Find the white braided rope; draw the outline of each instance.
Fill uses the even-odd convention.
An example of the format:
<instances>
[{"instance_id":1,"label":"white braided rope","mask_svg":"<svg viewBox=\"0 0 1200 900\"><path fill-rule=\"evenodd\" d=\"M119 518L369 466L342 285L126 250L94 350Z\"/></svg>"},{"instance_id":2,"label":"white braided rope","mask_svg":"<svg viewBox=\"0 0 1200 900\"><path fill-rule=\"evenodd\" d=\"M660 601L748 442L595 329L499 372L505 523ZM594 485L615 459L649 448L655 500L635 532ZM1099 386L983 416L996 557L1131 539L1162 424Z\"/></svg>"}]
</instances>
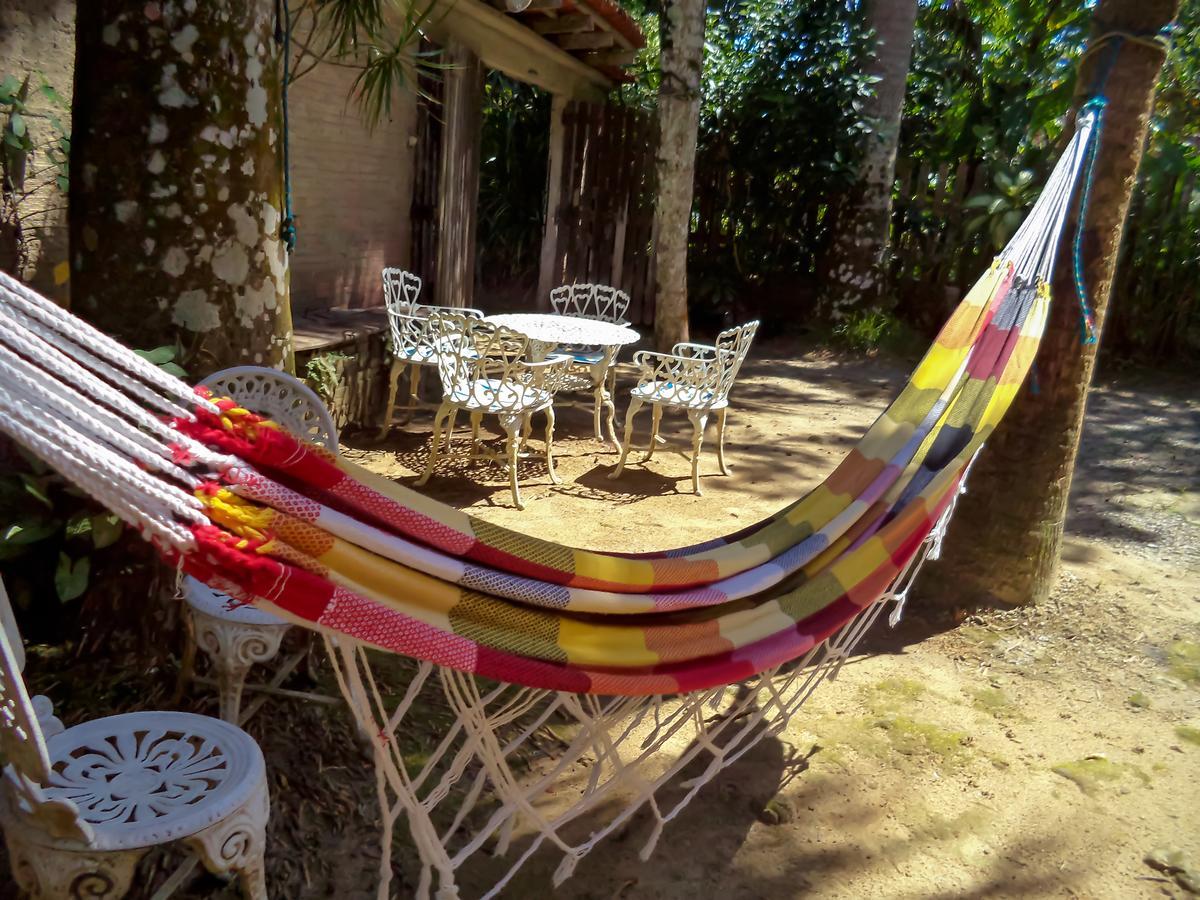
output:
<instances>
[{"instance_id":1,"label":"white braided rope","mask_svg":"<svg viewBox=\"0 0 1200 900\"><path fill-rule=\"evenodd\" d=\"M5 430L69 481L89 494L129 524L140 529L150 539L179 552L187 552L195 547L190 531L179 520L200 522L204 517L188 504L196 499L181 490L162 490L160 482L113 452L83 435L58 427L46 427L48 419L10 393L0 392L0 415Z\"/></svg>"},{"instance_id":2,"label":"white braided rope","mask_svg":"<svg viewBox=\"0 0 1200 900\"><path fill-rule=\"evenodd\" d=\"M143 432L135 429L118 430L95 416L96 407L67 385L53 379L36 380L28 374L28 367L21 367L22 359L0 344L0 375L16 399L21 398L50 421L57 419L62 423L71 425L81 432L138 462L147 468L169 476L184 485L193 489L199 486L201 479L181 469L170 460L165 448Z\"/></svg>"},{"instance_id":3,"label":"white braided rope","mask_svg":"<svg viewBox=\"0 0 1200 900\"><path fill-rule=\"evenodd\" d=\"M148 412L123 391L130 385L120 372L101 365L120 379L110 384L63 353L53 341L54 335L45 329L38 335L37 324L24 317L12 316L10 308L0 305L0 342L23 356L26 364L42 368L43 383L67 386L94 401L95 414L109 417L112 412L124 416L130 426L127 431L147 440L144 431L158 438L156 452L166 458L173 458L169 448L174 444L191 454L194 461L210 473L241 465L239 459L216 451L177 431L158 416ZM159 397L157 405L163 413L178 418L194 419L193 414ZM139 385L140 395L158 396Z\"/></svg>"},{"instance_id":4,"label":"white braided rope","mask_svg":"<svg viewBox=\"0 0 1200 900\"><path fill-rule=\"evenodd\" d=\"M130 424L157 436L166 444L179 443L191 451L199 459L206 459L211 466L221 459L224 466L230 464L233 459L215 454L201 445L179 434L158 416L148 412L145 405L138 405L124 390L129 381L116 370L101 363L96 367L115 380L110 383L65 354L55 342L56 334L0 303L0 341L22 355L32 364L43 369L47 382L58 380L126 418ZM138 386L134 393L150 404L150 397L163 414L191 418L191 413L163 400L144 387ZM115 388L115 384L123 385L121 390Z\"/></svg>"},{"instance_id":5,"label":"white braided rope","mask_svg":"<svg viewBox=\"0 0 1200 900\"><path fill-rule=\"evenodd\" d=\"M11 306L48 327L74 344L76 348L88 348L93 359L102 359L116 368L131 375L182 405L185 411L197 402L188 386L93 327L30 289L5 273L0 272L0 291ZM215 413L217 408L213 407L209 410Z\"/></svg>"}]
</instances>

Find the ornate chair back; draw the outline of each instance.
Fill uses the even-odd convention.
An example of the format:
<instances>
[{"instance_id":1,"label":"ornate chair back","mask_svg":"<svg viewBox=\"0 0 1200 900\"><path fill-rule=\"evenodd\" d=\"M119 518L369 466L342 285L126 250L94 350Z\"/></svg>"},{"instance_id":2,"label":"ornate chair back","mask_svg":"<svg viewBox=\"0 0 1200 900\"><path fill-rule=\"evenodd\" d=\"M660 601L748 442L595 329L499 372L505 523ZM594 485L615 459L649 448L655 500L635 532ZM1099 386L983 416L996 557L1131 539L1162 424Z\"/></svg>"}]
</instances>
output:
<instances>
[{"instance_id":1,"label":"ornate chair back","mask_svg":"<svg viewBox=\"0 0 1200 900\"><path fill-rule=\"evenodd\" d=\"M630 296L625 292L609 285L585 283L577 284L559 286L551 291L550 300L552 307L557 314L627 325L625 315L630 304Z\"/></svg>"},{"instance_id":2,"label":"ornate chair back","mask_svg":"<svg viewBox=\"0 0 1200 900\"><path fill-rule=\"evenodd\" d=\"M760 324L757 319L739 326L723 331L719 334L715 343L722 366L717 389L718 399L726 399L734 383L749 350Z\"/></svg>"},{"instance_id":3,"label":"ornate chair back","mask_svg":"<svg viewBox=\"0 0 1200 900\"><path fill-rule=\"evenodd\" d=\"M526 363L531 339L517 331L464 315L438 311L429 316L430 337L438 355L438 370L445 398L456 405L485 407L502 415L521 413L530 402L529 388L553 391L554 385L539 382L539 366Z\"/></svg>"},{"instance_id":4,"label":"ornate chair back","mask_svg":"<svg viewBox=\"0 0 1200 900\"><path fill-rule=\"evenodd\" d=\"M422 287L422 279L417 275L411 272L397 268L383 268L382 276L385 304L389 311L403 307L412 307L417 304Z\"/></svg>"},{"instance_id":5,"label":"ornate chair back","mask_svg":"<svg viewBox=\"0 0 1200 900\"><path fill-rule=\"evenodd\" d=\"M0 777L5 779L17 806L16 812L34 817L40 826L55 836L87 843L93 840L92 828L80 818L78 807L69 801L47 798L41 788L53 775L42 722L51 728L52 734L62 730L62 726L52 715L49 703L45 697L30 698L23 677L24 650L12 609L2 581L0 581L0 717L0 760L9 767ZM0 802L10 802L1 797Z\"/></svg>"},{"instance_id":6,"label":"ornate chair back","mask_svg":"<svg viewBox=\"0 0 1200 900\"><path fill-rule=\"evenodd\" d=\"M438 355L431 327L431 316L437 312L461 315L468 318L478 319L483 317L482 311L470 308L453 309L416 304L388 309L388 316L393 354L398 361L417 363L434 363Z\"/></svg>"},{"instance_id":7,"label":"ornate chair back","mask_svg":"<svg viewBox=\"0 0 1200 900\"><path fill-rule=\"evenodd\" d=\"M216 395L230 397L252 412L269 417L295 435L336 452L338 447L337 429L328 410L315 392L302 382L292 376L274 369L252 366L241 366L220 371L203 380L201 384L211 389Z\"/></svg>"}]
</instances>

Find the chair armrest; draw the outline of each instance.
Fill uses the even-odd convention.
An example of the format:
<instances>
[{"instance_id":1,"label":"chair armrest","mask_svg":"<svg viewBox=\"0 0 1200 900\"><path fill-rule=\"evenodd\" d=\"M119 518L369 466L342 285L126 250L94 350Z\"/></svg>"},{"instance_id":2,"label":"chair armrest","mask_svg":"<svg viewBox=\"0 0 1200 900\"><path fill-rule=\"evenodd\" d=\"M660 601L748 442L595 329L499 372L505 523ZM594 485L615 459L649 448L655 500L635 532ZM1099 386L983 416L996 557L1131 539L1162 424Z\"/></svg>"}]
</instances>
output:
<instances>
[{"instance_id":1,"label":"chair armrest","mask_svg":"<svg viewBox=\"0 0 1200 900\"><path fill-rule=\"evenodd\" d=\"M722 371L715 357L708 359L683 355L658 353L653 351L638 351L633 358L633 362L639 369L639 387L659 382L668 382L689 387L715 389Z\"/></svg>"},{"instance_id":2,"label":"chair armrest","mask_svg":"<svg viewBox=\"0 0 1200 900\"><path fill-rule=\"evenodd\" d=\"M692 358L706 356L716 357L717 353L716 347L692 342L681 342L674 345L671 352L672 355Z\"/></svg>"},{"instance_id":3,"label":"chair armrest","mask_svg":"<svg viewBox=\"0 0 1200 900\"><path fill-rule=\"evenodd\" d=\"M572 364L572 357L552 355L546 359L534 362L524 361L520 364L525 371L525 377L529 383L554 393L561 389Z\"/></svg>"}]
</instances>

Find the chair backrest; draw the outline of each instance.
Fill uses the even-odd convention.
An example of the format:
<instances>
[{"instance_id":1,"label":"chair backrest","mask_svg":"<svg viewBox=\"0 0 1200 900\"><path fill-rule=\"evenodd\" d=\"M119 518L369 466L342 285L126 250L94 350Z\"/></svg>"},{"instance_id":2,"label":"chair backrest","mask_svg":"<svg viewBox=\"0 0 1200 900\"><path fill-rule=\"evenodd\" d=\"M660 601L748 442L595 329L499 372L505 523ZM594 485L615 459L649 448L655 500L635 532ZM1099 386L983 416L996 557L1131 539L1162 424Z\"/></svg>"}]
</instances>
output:
<instances>
[{"instance_id":1,"label":"chair backrest","mask_svg":"<svg viewBox=\"0 0 1200 900\"><path fill-rule=\"evenodd\" d=\"M50 777L50 764L44 738L22 676L24 661L23 646L6 590L0 581L0 618L5 625L0 631L0 756L20 774L36 782L43 783Z\"/></svg>"},{"instance_id":2,"label":"chair backrest","mask_svg":"<svg viewBox=\"0 0 1200 900\"><path fill-rule=\"evenodd\" d=\"M428 360L432 361L436 355L430 329L430 316L437 312L456 314L475 319L483 319L482 311L471 308L453 308L415 304L410 306L389 307L387 311L393 354L398 357L412 361Z\"/></svg>"},{"instance_id":3,"label":"chair backrest","mask_svg":"<svg viewBox=\"0 0 1200 900\"><path fill-rule=\"evenodd\" d=\"M40 826L55 836L89 843L93 836L92 828L80 818L78 807L69 801L48 799L40 788L53 777L43 721L56 733L62 730L62 724L52 717L49 703L45 697L30 698L23 678L24 650L14 615L4 584L0 582L0 713L0 761L11 767L4 786L12 789L18 812L35 818Z\"/></svg>"},{"instance_id":4,"label":"chair backrest","mask_svg":"<svg viewBox=\"0 0 1200 900\"><path fill-rule=\"evenodd\" d=\"M757 319L739 326L722 331L718 336L714 344L722 363L722 371L717 394L723 399L727 397L746 357L760 324Z\"/></svg>"},{"instance_id":5,"label":"chair backrest","mask_svg":"<svg viewBox=\"0 0 1200 900\"><path fill-rule=\"evenodd\" d=\"M385 304L389 309L404 307L411 307L417 304L422 288L422 279L414 273L397 268L383 268L382 276Z\"/></svg>"},{"instance_id":6,"label":"chair backrest","mask_svg":"<svg viewBox=\"0 0 1200 900\"><path fill-rule=\"evenodd\" d=\"M430 338L437 351L439 377L445 398L462 404L469 400L491 406L494 412L519 412L528 401L524 388L539 387L552 392L556 389L560 366L531 366L527 361L531 339L520 332L488 322L456 313L436 312L429 317ZM535 379L535 371L546 375Z\"/></svg>"},{"instance_id":7,"label":"chair backrest","mask_svg":"<svg viewBox=\"0 0 1200 900\"><path fill-rule=\"evenodd\" d=\"M614 287L601 284L579 283L557 287L552 290L550 296L551 306L557 314L571 316L621 324L628 324L625 315L630 304L630 296L625 292Z\"/></svg>"},{"instance_id":8,"label":"chair backrest","mask_svg":"<svg viewBox=\"0 0 1200 900\"><path fill-rule=\"evenodd\" d=\"M294 377L274 369L252 366L241 366L220 371L203 380L201 384L211 389L216 395L229 397L250 411L270 418L298 437L336 452L338 448L338 436L336 427L326 407L314 391Z\"/></svg>"}]
</instances>

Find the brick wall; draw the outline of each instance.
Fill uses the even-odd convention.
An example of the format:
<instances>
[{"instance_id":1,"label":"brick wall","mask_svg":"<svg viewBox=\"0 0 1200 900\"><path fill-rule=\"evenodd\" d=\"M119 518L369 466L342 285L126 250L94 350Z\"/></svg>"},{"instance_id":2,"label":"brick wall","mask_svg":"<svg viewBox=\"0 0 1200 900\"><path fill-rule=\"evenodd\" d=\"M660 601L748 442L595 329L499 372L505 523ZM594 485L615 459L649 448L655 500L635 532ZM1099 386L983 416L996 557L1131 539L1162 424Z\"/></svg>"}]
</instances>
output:
<instances>
[{"instance_id":1,"label":"brick wall","mask_svg":"<svg viewBox=\"0 0 1200 900\"><path fill-rule=\"evenodd\" d=\"M336 306L363 307L383 304L380 271L385 266L404 266L409 259L412 164L415 140L415 107L413 94L404 89L394 91L391 120L381 122L373 132L369 132L350 93L356 70L323 64L293 83L290 94L293 195L299 241L290 266L293 314Z\"/></svg>"},{"instance_id":2,"label":"brick wall","mask_svg":"<svg viewBox=\"0 0 1200 900\"><path fill-rule=\"evenodd\" d=\"M20 79L31 76L30 111L27 123L36 148L27 160L25 189L31 193L21 200L18 208L25 247L25 263L18 274L44 293L66 300L68 292L66 198L55 184L55 171L49 170L45 150L48 141L59 136L49 125L48 115L57 116L68 131L70 127L70 108L59 108L36 93L42 77L69 102L73 85L75 0L0 0L0 81L10 75ZM0 228L0 267L13 268L15 264L14 233Z\"/></svg>"},{"instance_id":3,"label":"brick wall","mask_svg":"<svg viewBox=\"0 0 1200 900\"><path fill-rule=\"evenodd\" d=\"M361 307L382 304L380 269L386 265L404 266L409 259L413 145L415 141L415 99L409 90L395 91L391 117L371 132L365 127L351 92L355 69L323 64L294 82L290 92L292 173L299 242L290 267L293 312L337 306ZM32 72L35 87L41 72L69 103L73 81L75 0L0 0L0 79L9 74L22 78ZM22 274L42 291L65 296L69 285L54 282L66 278L67 239L65 197L54 188L52 179L21 204L29 254L29 264ZM35 116L29 125L36 140L43 140L50 129L44 116ZM65 127L70 128L69 110L56 110ZM41 168L46 161L41 156L30 160L30 170ZM35 105L40 114L52 111L40 98ZM9 257L0 246L0 264Z\"/></svg>"}]
</instances>

